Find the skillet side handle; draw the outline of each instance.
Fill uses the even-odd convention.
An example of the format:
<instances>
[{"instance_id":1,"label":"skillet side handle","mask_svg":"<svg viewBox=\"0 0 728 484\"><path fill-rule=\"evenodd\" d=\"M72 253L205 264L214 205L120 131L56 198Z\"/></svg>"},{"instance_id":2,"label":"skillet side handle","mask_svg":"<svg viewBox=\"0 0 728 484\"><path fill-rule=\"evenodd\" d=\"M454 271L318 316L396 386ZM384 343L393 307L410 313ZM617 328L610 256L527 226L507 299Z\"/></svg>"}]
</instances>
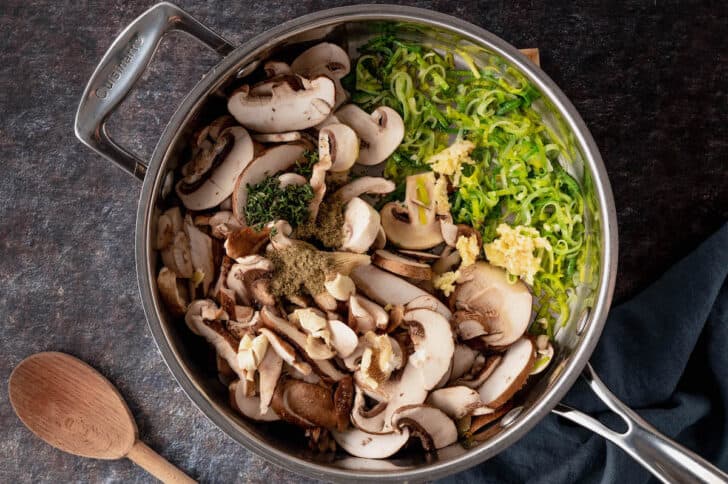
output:
<instances>
[{"instance_id":1,"label":"skillet side handle","mask_svg":"<svg viewBox=\"0 0 728 484\"><path fill-rule=\"evenodd\" d=\"M138 178L143 180L146 170L146 163L136 155L115 143L106 130L106 122L108 118L128 95L147 67L164 35L174 30L185 32L213 50L224 56L234 49L233 45L178 7L169 3L163 2L152 7L141 15L119 34L98 65L87 85L77 111L75 121L75 134L84 144Z\"/></svg>"},{"instance_id":2,"label":"skillet side handle","mask_svg":"<svg viewBox=\"0 0 728 484\"><path fill-rule=\"evenodd\" d=\"M558 404L553 412L582 426L602 436L622 449L664 483L728 483L728 475L698 455L666 437L617 398L598 377L591 365L587 364L582 376L595 394L615 413L622 418L627 426L627 431L620 433L612 430L596 419L563 404Z\"/></svg>"}]
</instances>

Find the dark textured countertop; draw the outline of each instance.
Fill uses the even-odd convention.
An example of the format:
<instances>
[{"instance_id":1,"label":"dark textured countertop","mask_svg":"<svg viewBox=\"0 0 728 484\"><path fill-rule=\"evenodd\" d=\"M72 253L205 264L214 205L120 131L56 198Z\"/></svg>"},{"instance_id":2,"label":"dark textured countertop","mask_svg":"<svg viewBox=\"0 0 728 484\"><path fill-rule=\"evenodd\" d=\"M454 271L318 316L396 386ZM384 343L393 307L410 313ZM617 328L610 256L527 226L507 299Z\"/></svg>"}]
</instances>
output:
<instances>
[{"instance_id":1,"label":"dark textured countertop","mask_svg":"<svg viewBox=\"0 0 728 484\"><path fill-rule=\"evenodd\" d=\"M148 332L137 288L133 250L135 213L141 184L79 144L73 134L73 116L87 79L117 32L153 3L144 1L71 2L7 0L0 3L0 166L0 312L3 318L3 334L0 338L0 482L147 482L150 478L128 462L93 461L66 455L40 442L18 422L8 403L6 382L12 368L25 356L43 350L63 350L90 362L116 384L131 406L144 441L201 481L283 482L299 479L245 450L216 429L186 398L163 363ZM591 2L576 6L569 2L424 1L407 3L459 16L492 31L518 47L540 47L542 66L576 105L601 149L615 194L620 232L620 257L616 296L621 301L638 291L728 219L728 8L719 2L632 2ZM152 67L110 126L123 145L147 157L176 105L216 58L187 38L175 34L165 41ZM181 6L236 44L293 17L339 4L329 1L204 2L180 1Z\"/></svg>"}]
</instances>

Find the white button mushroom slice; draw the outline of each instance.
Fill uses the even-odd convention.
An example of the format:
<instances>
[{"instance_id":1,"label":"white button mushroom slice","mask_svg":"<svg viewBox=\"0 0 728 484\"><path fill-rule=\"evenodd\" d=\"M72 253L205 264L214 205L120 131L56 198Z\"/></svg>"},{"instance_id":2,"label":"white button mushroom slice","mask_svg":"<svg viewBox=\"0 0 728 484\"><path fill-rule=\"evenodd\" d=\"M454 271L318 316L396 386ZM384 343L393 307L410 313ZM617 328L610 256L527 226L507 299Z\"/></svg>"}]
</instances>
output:
<instances>
[{"instance_id":1,"label":"white button mushroom slice","mask_svg":"<svg viewBox=\"0 0 728 484\"><path fill-rule=\"evenodd\" d=\"M386 310L378 304L360 295L352 295L349 299L349 310L350 318L355 324L356 331L363 334L369 331L373 331L377 329L385 329L389 321L389 316Z\"/></svg>"},{"instance_id":2,"label":"white button mushroom slice","mask_svg":"<svg viewBox=\"0 0 728 484\"><path fill-rule=\"evenodd\" d=\"M525 383L533 366L535 354L533 342L527 338L521 338L510 346L503 355L502 360L492 373L479 388L481 400L490 407L495 408L499 407L507 402Z\"/></svg>"},{"instance_id":3,"label":"white button mushroom slice","mask_svg":"<svg viewBox=\"0 0 728 484\"><path fill-rule=\"evenodd\" d=\"M273 265L271 261L259 255L251 255L237 259L237 263L233 264L228 273L226 281L227 287L235 292L237 299L245 305L250 306L253 302L254 294L250 284L265 273L269 272L273 270Z\"/></svg>"},{"instance_id":4,"label":"white button mushroom slice","mask_svg":"<svg viewBox=\"0 0 728 484\"><path fill-rule=\"evenodd\" d=\"M185 314L185 322L189 329L196 335L201 336L201 334L198 330L198 327L203 324L203 320L202 316L203 312L207 313L209 311L219 309L213 300L207 299L198 299L191 302L187 308L187 312Z\"/></svg>"},{"instance_id":5,"label":"white button mushroom slice","mask_svg":"<svg viewBox=\"0 0 728 484\"><path fill-rule=\"evenodd\" d=\"M265 95L263 89L258 89L254 95L249 86L244 86L233 94L228 101L228 110L241 125L262 133L274 133L307 129L323 121L330 113L335 102L335 89L334 82L329 78L322 76L310 80L297 76L301 89L295 90L287 80L276 82L271 82L269 95Z\"/></svg>"},{"instance_id":6,"label":"white button mushroom slice","mask_svg":"<svg viewBox=\"0 0 728 484\"><path fill-rule=\"evenodd\" d=\"M487 330L488 335L483 338L488 343L492 345L505 346L511 344L524 334L531 320L532 303L533 298L526 284L519 280L514 283L509 281L505 270L493 266L484 262L478 262L462 270L461 278L464 282L458 285L453 295L455 308L481 313L488 326Z\"/></svg>"},{"instance_id":7,"label":"white button mushroom slice","mask_svg":"<svg viewBox=\"0 0 728 484\"><path fill-rule=\"evenodd\" d=\"M502 356L498 355L493 355L486 358L484 364L476 371L472 371L461 377L453 381L453 385L463 385L472 388L479 388L495 370L502 360ZM479 360L476 357L476 362Z\"/></svg>"},{"instance_id":8,"label":"white button mushroom slice","mask_svg":"<svg viewBox=\"0 0 728 484\"><path fill-rule=\"evenodd\" d=\"M284 188L288 186L301 186L307 184L307 179L301 175L294 173L285 173L278 176L281 188Z\"/></svg>"},{"instance_id":9,"label":"white button mushroom slice","mask_svg":"<svg viewBox=\"0 0 728 484\"><path fill-rule=\"evenodd\" d=\"M288 132L277 133L261 134L251 134L252 139L260 143L286 143L293 142L301 140L302 136L299 131L290 131Z\"/></svg>"},{"instance_id":10,"label":"white button mushroom slice","mask_svg":"<svg viewBox=\"0 0 728 484\"><path fill-rule=\"evenodd\" d=\"M195 333L201 336L214 347L218 355L223 358L241 379L245 379L246 375L242 368L240 368L237 357L238 341L229 333L225 329L220 321L210 321L200 318L186 318L187 323Z\"/></svg>"},{"instance_id":11,"label":"white button mushroom slice","mask_svg":"<svg viewBox=\"0 0 728 484\"><path fill-rule=\"evenodd\" d=\"M453 365L450 377L451 381L459 378L469 371L473 366L476 355L479 353L465 345L460 344L456 344L453 357Z\"/></svg>"},{"instance_id":12,"label":"white button mushroom slice","mask_svg":"<svg viewBox=\"0 0 728 484\"><path fill-rule=\"evenodd\" d=\"M259 380L260 411L263 415L267 412L277 383L281 374L283 361L281 357L274 350L270 350L265 353L265 356L258 366Z\"/></svg>"},{"instance_id":13,"label":"white button mushroom slice","mask_svg":"<svg viewBox=\"0 0 728 484\"><path fill-rule=\"evenodd\" d=\"M310 147L309 143L301 142L279 145L267 149L249 163L234 182L234 187L232 191L232 208L236 217L240 222L242 226L246 226L245 208L247 203L247 187L259 184L268 177L280 172L284 172L291 168L303 155L304 151Z\"/></svg>"},{"instance_id":14,"label":"white button mushroom slice","mask_svg":"<svg viewBox=\"0 0 728 484\"><path fill-rule=\"evenodd\" d=\"M334 193L334 197L344 202L348 201L363 194L381 195L390 193L395 190L396 186L394 182L381 177L363 176L352 181L342 187Z\"/></svg>"},{"instance_id":15,"label":"white button mushroom slice","mask_svg":"<svg viewBox=\"0 0 728 484\"><path fill-rule=\"evenodd\" d=\"M355 132L349 127L343 124L330 124L321 128L319 132L319 158L330 157L332 164L330 172L341 172L348 171L354 164L359 154L359 140Z\"/></svg>"},{"instance_id":16,"label":"white button mushroom slice","mask_svg":"<svg viewBox=\"0 0 728 484\"><path fill-rule=\"evenodd\" d=\"M183 178L176 186L177 193L185 207L191 210L205 210L216 206L232 194L236 179L253 158L253 142L248 133L244 128L237 126L228 128L222 132L219 139L226 139L233 145L229 152L220 154L225 157L219 164L210 168L208 177L198 186L199 181L190 185L186 184Z\"/></svg>"},{"instance_id":17,"label":"white button mushroom slice","mask_svg":"<svg viewBox=\"0 0 728 484\"><path fill-rule=\"evenodd\" d=\"M201 231L194 225L190 216L187 216L184 224L184 229L190 241L190 254L193 267L195 272L201 276L202 289L203 295L207 295L215 277L215 271L212 247L212 240L208 235Z\"/></svg>"},{"instance_id":18,"label":"white button mushroom slice","mask_svg":"<svg viewBox=\"0 0 728 484\"><path fill-rule=\"evenodd\" d=\"M229 389L231 406L237 411L246 417L258 421L275 421L280 419L273 409L269 408L262 412L260 397L255 397L245 396L244 387L238 380L230 384Z\"/></svg>"},{"instance_id":19,"label":"white button mushroom slice","mask_svg":"<svg viewBox=\"0 0 728 484\"><path fill-rule=\"evenodd\" d=\"M347 204L344 212L343 241L341 249L357 253L364 253L369 249L376 239L380 225L380 215L371 205L357 197L350 200Z\"/></svg>"},{"instance_id":20,"label":"white button mushroom slice","mask_svg":"<svg viewBox=\"0 0 728 484\"><path fill-rule=\"evenodd\" d=\"M363 265L356 268L351 272L350 276L354 281L357 289L379 304L384 305L390 304L394 306L400 305L404 306L421 296L427 296L432 297L429 293L395 275L370 265ZM451 315L450 309L434 297L436 311L449 319Z\"/></svg>"},{"instance_id":21,"label":"white button mushroom slice","mask_svg":"<svg viewBox=\"0 0 728 484\"><path fill-rule=\"evenodd\" d=\"M311 74L320 73L322 69L326 70L328 76L332 78L340 79L347 75L350 71L350 60L348 54L342 48L335 44L325 42L317 44L301 53L292 63L290 68L294 73L299 74L305 77L310 77Z\"/></svg>"},{"instance_id":22,"label":"white button mushroom slice","mask_svg":"<svg viewBox=\"0 0 728 484\"><path fill-rule=\"evenodd\" d=\"M263 325L279 334L292 344L296 346L301 353L306 355L310 358L309 362L313 368L321 377L330 381L338 381L347 376L338 370L330 361L324 359L320 360L316 360L310 355L306 353L307 340L306 335L286 320L273 314L268 307L264 307L260 312Z\"/></svg>"},{"instance_id":23,"label":"white button mushroom slice","mask_svg":"<svg viewBox=\"0 0 728 484\"><path fill-rule=\"evenodd\" d=\"M291 68L287 63L279 61L266 61L263 67L266 77L271 78L277 77L277 76L290 74L292 73Z\"/></svg>"},{"instance_id":24,"label":"white button mushroom slice","mask_svg":"<svg viewBox=\"0 0 728 484\"><path fill-rule=\"evenodd\" d=\"M337 320L331 320L328 322L331 335L331 343L340 358L346 358L354 352L359 342L356 333L351 328L341 321Z\"/></svg>"},{"instance_id":25,"label":"white button mushroom slice","mask_svg":"<svg viewBox=\"0 0 728 484\"><path fill-rule=\"evenodd\" d=\"M371 247L377 250L385 248L387 241L386 234L383 228L380 223L380 225L374 242Z\"/></svg>"},{"instance_id":26,"label":"white button mushroom slice","mask_svg":"<svg viewBox=\"0 0 728 484\"><path fill-rule=\"evenodd\" d=\"M426 293L413 299L405 305L405 312L416 309L428 309L437 312L449 320L452 314L448 308L436 297L428 293Z\"/></svg>"},{"instance_id":27,"label":"white button mushroom slice","mask_svg":"<svg viewBox=\"0 0 728 484\"><path fill-rule=\"evenodd\" d=\"M456 311L453 317L452 322L459 339L464 341L488 334L483 324L479 319L481 319L479 315L480 314L462 311Z\"/></svg>"},{"instance_id":28,"label":"white button mushroom slice","mask_svg":"<svg viewBox=\"0 0 728 484\"><path fill-rule=\"evenodd\" d=\"M332 435L339 446L351 455L358 457L369 459L384 459L393 455L405 445L409 439L409 430L405 429L400 433L390 433L382 435L377 435L365 432L356 428L350 428L344 432L332 431Z\"/></svg>"},{"instance_id":29,"label":"white button mushroom slice","mask_svg":"<svg viewBox=\"0 0 728 484\"><path fill-rule=\"evenodd\" d=\"M457 441L457 430L453 421L443 412L436 408L425 405L410 405L398 409L393 416L393 425L397 428L409 428L410 434L420 438L423 447L425 451L432 451L443 448Z\"/></svg>"},{"instance_id":30,"label":"white button mushroom slice","mask_svg":"<svg viewBox=\"0 0 728 484\"><path fill-rule=\"evenodd\" d=\"M479 415L493 412L493 409L489 408L481 401L479 393L475 390L465 386L453 386L455 387L442 388L431 392L427 398L426 403L441 410L451 418L457 420L469 415Z\"/></svg>"},{"instance_id":31,"label":"white button mushroom slice","mask_svg":"<svg viewBox=\"0 0 728 484\"><path fill-rule=\"evenodd\" d=\"M311 374L312 370L311 366L307 363L301 360L293 347L272 331L266 328L260 328L260 333L266 336L272 349L276 352L281 359L294 368L302 374L307 375Z\"/></svg>"},{"instance_id":32,"label":"white button mushroom slice","mask_svg":"<svg viewBox=\"0 0 728 484\"><path fill-rule=\"evenodd\" d=\"M182 228L183 219L179 207L174 207L169 209L160 215L157 221L157 234L155 246L156 250L163 250L172 244L176 233L183 229Z\"/></svg>"},{"instance_id":33,"label":"white button mushroom slice","mask_svg":"<svg viewBox=\"0 0 728 484\"><path fill-rule=\"evenodd\" d=\"M182 316L186 313L188 296L186 287L177 277L175 273L164 266L160 271L157 278L157 283L160 294L167 308L173 316Z\"/></svg>"},{"instance_id":34,"label":"white button mushroom slice","mask_svg":"<svg viewBox=\"0 0 728 484\"><path fill-rule=\"evenodd\" d=\"M352 128L363 142L357 163L368 166L379 164L388 158L400 144L404 136L404 122L396 111L386 106L377 107L370 115L356 105L348 104L337 110L335 114L340 121Z\"/></svg>"},{"instance_id":35,"label":"white button mushroom slice","mask_svg":"<svg viewBox=\"0 0 728 484\"><path fill-rule=\"evenodd\" d=\"M353 280L348 276L338 273L337 273L331 278L327 279L324 283L324 285L329 294L338 301L346 301L354 294L356 289Z\"/></svg>"},{"instance_id":36,"label":"white button mushroom slice","mask_svg":"<svg viewBox=\"0 0 728 484\"><path fill-rule=\"evenodd\" d=\"M255 373L266 354L268 349L268 341L265 335L258 335L254 337L249 334L245 334L240 341L238 347L237 359L239 367L245 372L247 381L255 381Z\"/></svg>"},{"instance_id":37,"label":"white button mushroom slice","mask_svg":"<svg viewBox=\"0 0 728 484\"><path fill-rule=\"evenodd\" d=\"M372 257L372 263L381 268L398 275L412 279L423 280L429 280L432 276L431 267L427 264L418 262L414 260L398 255L386 250L376 250Z\"/></svg>"},{"instance_id":38,"label":"white button mushroom slice","mask_svg":"<svg viewBox=\"0 0 728 484\"><path fill-rule=\"evenodd\" d=\"M454 351L454 343L452 331L449 322L439 313L426 309L416 309L405 313L404 318L409 329L410 335L415 351L410 357L410 361L422 371L425 389L429 390L435 387L449 370Z\"/></svg>"}]
</instances>

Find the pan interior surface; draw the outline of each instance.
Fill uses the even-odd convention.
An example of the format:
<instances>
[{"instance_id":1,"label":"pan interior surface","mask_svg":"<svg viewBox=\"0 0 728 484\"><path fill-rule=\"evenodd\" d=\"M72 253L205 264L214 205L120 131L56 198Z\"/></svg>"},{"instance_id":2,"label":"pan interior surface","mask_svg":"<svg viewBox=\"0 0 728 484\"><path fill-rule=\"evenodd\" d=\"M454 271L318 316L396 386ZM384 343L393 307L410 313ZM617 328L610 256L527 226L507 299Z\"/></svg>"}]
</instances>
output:
<instances>
[{"instance_id":1,"label":"pan interior surface","mask_svg":"<svg viewBox=\"0 0 728 484\"><path fill-rule=\"evenodd\" d=\"M387 479L431 479L465 469L494 455L514 442L538 422L565 394L587 361L601 332L611 297L616 265L616 224L611 193L600 156L588 131L573 107L548 77L503 41L479 28L434 12L390 6L361 6L335 9L292 21L254 39L228 56L193 91L170 123L153 156L142 193L137 230L137 253L140 284L148 320L160 350L171 370L189 396L202 411L233 438L278 464L313 477L328 479L380 480ZM542 95L533 105L564 150L558 162L579 182L585 197L585 225L588 233L585 265L576 269L587 275L570 301L570 319L556 334L557 351L548 369L530 380L528 387L517 396L516 408L494 431L490 439L474 448L467 450L457 444L441 450L436 458L427 460L419 449L405 449L388 460L372 460L352 457L339 450L335 455L319 454L309 451L301 431L286 424L252 422L238 415L229 405L227 388L218 379L213 349L187 329L184 323L167 312L158 294L155 278L159 265L153 246L157 215L169 206L164 196L169 185L164 182L187 159L192 133L226 111L226 97L221 94L248 79L252 82L261 76L262 62L270 58L289 62L300 52L320 41L333 42L345 48L354 59L357 55L357 48L385 30L410 41L429 45L438 49L467 51L476 61L493 57L523 74Z\"/></svg>"}]
</instances>

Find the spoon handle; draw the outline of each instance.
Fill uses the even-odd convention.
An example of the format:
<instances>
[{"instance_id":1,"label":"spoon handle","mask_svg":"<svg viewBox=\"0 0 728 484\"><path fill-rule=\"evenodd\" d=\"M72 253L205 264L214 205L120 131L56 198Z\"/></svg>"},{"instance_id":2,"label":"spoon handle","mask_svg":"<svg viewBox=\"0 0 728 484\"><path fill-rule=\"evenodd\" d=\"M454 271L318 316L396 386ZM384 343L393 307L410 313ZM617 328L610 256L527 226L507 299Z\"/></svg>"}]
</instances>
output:
<instances>
[{"instance_id":1,"label":"spoon handle","mask_svg":"<svg viewBox=\"0 0 728 484\"><path fill-rule=\"evenodd\" d=\"M127 455L128 458L152 475L164 483L183 483L187 484L196 482L141 441L137 440Z\"/></svg>"}]
</instances>

